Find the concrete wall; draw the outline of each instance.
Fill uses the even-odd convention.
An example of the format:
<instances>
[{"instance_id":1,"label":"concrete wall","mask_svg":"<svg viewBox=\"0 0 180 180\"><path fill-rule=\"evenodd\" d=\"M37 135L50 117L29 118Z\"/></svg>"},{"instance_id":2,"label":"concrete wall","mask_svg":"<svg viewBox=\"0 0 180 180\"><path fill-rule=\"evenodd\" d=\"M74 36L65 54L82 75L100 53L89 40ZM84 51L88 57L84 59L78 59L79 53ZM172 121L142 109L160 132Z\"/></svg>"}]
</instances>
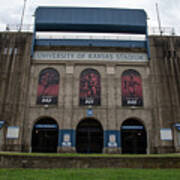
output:
<instances>
[{"instance_id":1,"label":"concrete wall","mask_svg":"<svg viewBox=\"0 0 180 180\"><path fill-rule=\"evenodd\" d=\"M0 114L1 119L7 121L3 129L4 133L2 149L8 150L31 151L31 143L32 129L36 121L41 118L46 116L51 117L56 120L59 126L60 130L75 130L79 122L83 119L87 117L86 112L88 107L79 106L79 78L82 71L87 68L92 68L98 71L101 76L101 106L92 107L93 113L93 117L101 123L104 130L109 130L119 132L122 124L127 118L135 118L141 121L144 125L147 131L148 147L147 151L153 153L174 152L180 150L177 138L177 131L173 124L180 122L179 118L180 114L179 105L180 80L179 73L180 41L180 37L150 37L151 60L148 62L135 62L129 63L100 61L52 61L34 60L30 58L31 44L31 34L17 33L0 33L1 42L0 47L1 51L0 58L0 71L2 75L0 79ZM53 67L60 73L60 84L58 100L58 106L54 105L47 108L42 105L37 105L36 103L38 80L40 71L48 67ZM143 99L144 103L143 107L132 108L130 107L123 107L121 103L121 74L128 69L133 69L139 72L142 78L143 90ZM124 52L124 51L133 52L132 49L125 50L118 48L96 48L90 47L88 48L56 47L55 50L83 51ZM18 139L12 140L5 138L7 126L20 126L20 134ZM164 141L160 140L160 128L171 128L173 133L173 141ZM120 144L114 152L121 152ZM54 50L53 47L46 47L46 50ZM45 50L37 46L35 50ZM59 151L63 150L59 143ZM74 146L70 149L74 151ZM13 51L9 52L12 47Z\"/></svg>"},{"instance_id":2,"label":"concrete wall","mask_svg":"<svg viewBox=\"0 0 180 180\"><path fill-rule=\"evenodd\" d=\"M16 150L20 151L23 147L23 141L22 137L24 133L24 124L25 116L27 108L27 100L28 90L27 88L29 80L30 61L31 41L32 34L16 33L1 33L0 36L0 75L1 73L0 80L0 119L5 121L5 125L1 131L4 131L3 142L4 146L1 146L1 149L6 150ZM19 126L20 130L19 134L19 138L14 140L6 139L6 134L7 126Z\"/></svg>"},{"instance_id":3,"label":"concrete wall","mask_svg":"<svg viewBox=\"0 0 180 180\"><path fill-rule=\"evenodd\" d=\"M89 156L83 157L59 157L53 156L55 157L45 156L38 156L16 155L0 155L0 168L142 168L169 168L167 169L174 168L180 168L180 158L178 157L87 157Z\"/></svg>"},{"instance_id":4,"label":"concrete wall","mask_svg":"<svg viewBox=\"0 0 180 180\"><path fill-rule=\"evenodd\" d=\"M150 64L151 75L152 91L152 96L153 120L152 125L153 123L153 129L152 127L153 132L156 136L153 143L154 151L160 152L169 151L179 151L179 146L177 143L177 132L178 132L174 126L175 123L180 122L180 111L179 107L180 93L180 82L179 84L180 78L180 66L179 62L180 54L180 37L155 37L150 38L151 59ZM160 128L171 128L173 131L173 141L160 141Z\"/></svg>"}]
</instances>

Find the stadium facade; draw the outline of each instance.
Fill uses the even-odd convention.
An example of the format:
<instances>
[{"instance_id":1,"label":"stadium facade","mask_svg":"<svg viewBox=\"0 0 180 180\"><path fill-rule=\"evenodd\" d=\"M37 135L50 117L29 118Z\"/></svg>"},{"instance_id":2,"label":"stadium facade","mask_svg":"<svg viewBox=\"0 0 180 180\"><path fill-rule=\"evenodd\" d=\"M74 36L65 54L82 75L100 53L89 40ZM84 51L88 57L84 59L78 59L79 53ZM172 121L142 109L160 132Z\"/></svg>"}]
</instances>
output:
<instances>
[{"instance_id":1,"label":"stadium facade","mask_svg":"<svg viewBox=\"0 0 180 180\"><path fill-rule=\"evenodd\" d=\"M180 44L180 37L174 36L148 36L147 27L147 16L144 10L132 9L54 7L38 7L35 13L34 33L12 32L0 32L0 98L0 151L50 152L106 153L126 153L130 154L163 153L180 152ZM43 32L75 32L123 34L137 34L143 36L143 40L93 39L82 39L38 38L38 34Z\"/></svg>"}]
</instances>

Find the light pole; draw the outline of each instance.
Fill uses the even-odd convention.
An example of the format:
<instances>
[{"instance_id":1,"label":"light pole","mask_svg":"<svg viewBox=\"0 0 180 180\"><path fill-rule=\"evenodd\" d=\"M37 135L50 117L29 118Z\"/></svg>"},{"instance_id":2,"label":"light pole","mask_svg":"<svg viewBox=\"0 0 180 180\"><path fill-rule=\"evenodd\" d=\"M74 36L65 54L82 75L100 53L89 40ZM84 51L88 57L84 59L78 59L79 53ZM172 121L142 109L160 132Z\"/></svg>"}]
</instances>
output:
<instances>
[{"instance_id":1,"label":"light pole","mask_svg":"<svg viewBox=\"0 0 180 180\"><path fill-rule=\"evenodd\" d=\"M24 0L24 3L22 13L20 26L19 31L23 30L22 29L23 24L24 16L26 5L27 0Z\"/></svg>"}]
</instances>

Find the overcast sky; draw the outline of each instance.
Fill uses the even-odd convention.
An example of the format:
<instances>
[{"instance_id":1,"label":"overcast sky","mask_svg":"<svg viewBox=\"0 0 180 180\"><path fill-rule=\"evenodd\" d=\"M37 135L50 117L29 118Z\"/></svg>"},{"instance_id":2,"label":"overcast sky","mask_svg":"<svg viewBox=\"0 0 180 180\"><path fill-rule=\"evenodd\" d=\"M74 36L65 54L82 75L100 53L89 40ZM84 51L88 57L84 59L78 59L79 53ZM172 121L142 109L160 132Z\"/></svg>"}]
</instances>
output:
<instances>
[{"instance_id":1,"label":"overcast sky","mask_svg":"<svg viewBox=\"0 0 180 180\"><path fill-rule=\"evenodd\" d=\"M180 0L27 0L26 9L25 13L24 24L33 24L33 15L35 10L37 6L67 6L100 7L104 7L127 8L133 8L144 9L146 12L149 18L148 23L149 26L154 27L158 27L157 15L156 10L156 5L154 4L158 3L159 10L161 22L162 27L174 27L175 29L175 33L180 35ZM0 13L0 25L5 24L20 24L20 22L24 0L0 0L1 4Z\"/></svg>"}]
</instances>

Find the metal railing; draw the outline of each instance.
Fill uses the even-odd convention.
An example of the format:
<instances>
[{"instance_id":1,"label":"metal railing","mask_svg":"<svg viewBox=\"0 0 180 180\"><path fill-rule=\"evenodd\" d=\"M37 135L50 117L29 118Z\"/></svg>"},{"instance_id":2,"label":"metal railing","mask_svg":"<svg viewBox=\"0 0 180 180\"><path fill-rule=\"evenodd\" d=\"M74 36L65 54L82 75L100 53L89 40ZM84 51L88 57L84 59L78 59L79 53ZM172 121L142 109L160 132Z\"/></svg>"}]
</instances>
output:
<instances>
[{"instance_id":1,"label":"metal railing","mask_svg":"<svg viewBox=\"0 0 180 180\"><path fill-rule=\"evenodd\" d=\"M148 30L149 35L159 35L164 36L162 35L166 36L164 35L169 36L179 35L178 34L180 35L180 27L175 29L176 28L170 27L161 27L161 32L159 28L160 27L149 27Z\"/></svg>"},{"instance_id":2,"label":"metal railing","mask_svg":"<svg viewBox=\"0 0 180 180\"><path fill-rule=\"evenodd\" d=\"M33 32L33 29L34 25L32 24L25 24L22 26L19 24L1 24L0 27L0 31L3 32L1 31L6 32L19 32L17 31L26 32Z\"/></svg>"},{"instance_id":3,"label":"metal railing","mask_svg":"<svg viewBox=\"0 0 180 180\"><path fill-rule=\"evenodd\" d=\"M161 33L158 27L148 27L148 34L151 35L156 35L169 36L180 35L180 26L179 26L175 28L173 27L162 27L161 29ZM1 24L0 27L0 32L16 32L20 31L20 28L22 33L23 32L33 32L33 29L34 25L32 24L25 24L21 27L21 25L19 24ZM88 36L87 35L85 36L89 39L95 38L91 35L88 35ZM101 38L107 39L107 38L106 34L105 36L98 37L100 38L103 37ZM73 38L79 38L75 35L71 35L75 37ZM116 36L116 35L112 35L112 38L113 40L114 38L113 36ZM117 40L119 36L119 35L117 35L117 36ZM51 38L51 36L48 37ZM108 39L110 38L111 39L109 36Z\"/></svg>"}]
</instances>

